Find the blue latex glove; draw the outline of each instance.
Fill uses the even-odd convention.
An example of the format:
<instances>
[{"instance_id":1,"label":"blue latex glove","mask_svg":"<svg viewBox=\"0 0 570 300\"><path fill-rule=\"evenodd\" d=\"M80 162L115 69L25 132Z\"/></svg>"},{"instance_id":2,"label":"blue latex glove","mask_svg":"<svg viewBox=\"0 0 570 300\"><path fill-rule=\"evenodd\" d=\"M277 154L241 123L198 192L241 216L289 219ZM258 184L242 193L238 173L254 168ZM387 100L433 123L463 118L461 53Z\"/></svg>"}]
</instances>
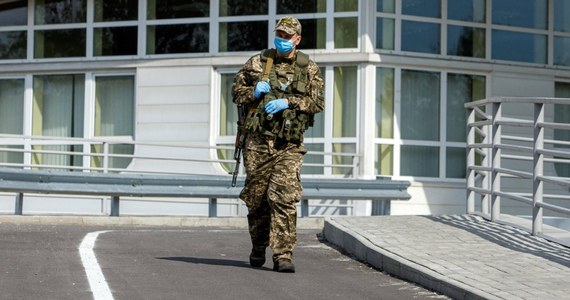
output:
<instances>
[{"instance_id":1,"label":"blue latex glove","mask_svg":"<svg viewBox=\"0 0 570 300\"><path fill-rule=\"evenodd\" d=\"M263 94L271 92L270 91L270 86L268 82L263 81L259 81L256 85L254 91L254 96L256 99L260 98Z\"/></svg>"},{"instance_id":2,"label":"blue latex glove","mask_svg":"<svg viewBox=\"0 0 570 300\"><path fill-rule=\"evenodd\" d=\"M289 107L288 103L286 99L280 98L281 99L276 99L269 102L265 105L265 112L269 114L273 114L283 110Z\"/></svg>"}]
</instances>

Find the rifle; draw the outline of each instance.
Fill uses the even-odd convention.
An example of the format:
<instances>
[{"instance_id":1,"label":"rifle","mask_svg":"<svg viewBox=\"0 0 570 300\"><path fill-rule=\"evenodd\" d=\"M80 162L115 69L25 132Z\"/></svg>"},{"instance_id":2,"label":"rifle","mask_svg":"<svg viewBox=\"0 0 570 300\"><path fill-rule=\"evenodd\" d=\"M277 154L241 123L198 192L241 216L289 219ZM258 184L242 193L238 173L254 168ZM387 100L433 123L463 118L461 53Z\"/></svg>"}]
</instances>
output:
<instances>
[{"instance_id":1,"label":"rifle","mask_svg":"<svg viewBox=\"0 0 570 300\"><path fill-rule=\"evenodd\" d=\"M241 161L241 156L242 150L245 145L246 135L246 131L244 127L245 120L247 112L246 106L242 104L238 104L237 107L238 112L237 131L236 137L234 154L234 158L236 162L235 168L232 174L232 181L231 186L234 187L236 186L237 177L239 173L239 169Z\"/></svg>"}]
</instances>

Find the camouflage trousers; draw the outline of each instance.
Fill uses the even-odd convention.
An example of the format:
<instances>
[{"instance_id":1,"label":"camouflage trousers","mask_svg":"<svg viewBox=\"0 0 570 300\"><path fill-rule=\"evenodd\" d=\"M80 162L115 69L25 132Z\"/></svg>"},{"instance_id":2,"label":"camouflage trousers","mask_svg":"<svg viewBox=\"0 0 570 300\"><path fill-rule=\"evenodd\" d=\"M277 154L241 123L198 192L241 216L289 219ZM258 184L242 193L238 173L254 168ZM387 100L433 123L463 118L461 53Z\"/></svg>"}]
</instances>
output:
<instances>
[{"instance_id":1,"label":"camouflage trousers","mask_svg":"<svg viewBox=\"0 0 570 300\"><path fill-rule=\"evenodd\" d=\"M271 141L260 147L248 147L244 152L244 163L247 175L244 189L240 192L240 197L246 204L248 208L248 224L253 248L262 251L268 246L272 249L274 261L280 258L292 258L292 252L296 244L296 229L297 213L296 204L301 199L302 187L300 180L300 170L306 150L303 146L289 143L281 147L276 147Z\"/></svg>"}]
</instances>

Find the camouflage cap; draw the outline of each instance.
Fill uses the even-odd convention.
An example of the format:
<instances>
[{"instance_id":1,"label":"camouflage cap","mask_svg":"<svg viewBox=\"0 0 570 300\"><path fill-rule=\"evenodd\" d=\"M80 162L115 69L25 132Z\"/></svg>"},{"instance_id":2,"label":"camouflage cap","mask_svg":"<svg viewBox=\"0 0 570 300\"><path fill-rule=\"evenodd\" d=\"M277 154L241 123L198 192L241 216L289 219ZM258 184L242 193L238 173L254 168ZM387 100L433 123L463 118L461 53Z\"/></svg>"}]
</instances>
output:
<instances>
[{"instance_id":1,"label":"camouflage cap","mask_svg":"<svg viewBox=\"0 0 570 300\"><path fill-rule=\"evenodd\" d=\"M302 28L300 23L297 18L291 16L287 16L282 18L277 22L275 29L275 31L280 30L292 35L296 33L300 35L301 33Z\"/></svg>"}]
</instances>

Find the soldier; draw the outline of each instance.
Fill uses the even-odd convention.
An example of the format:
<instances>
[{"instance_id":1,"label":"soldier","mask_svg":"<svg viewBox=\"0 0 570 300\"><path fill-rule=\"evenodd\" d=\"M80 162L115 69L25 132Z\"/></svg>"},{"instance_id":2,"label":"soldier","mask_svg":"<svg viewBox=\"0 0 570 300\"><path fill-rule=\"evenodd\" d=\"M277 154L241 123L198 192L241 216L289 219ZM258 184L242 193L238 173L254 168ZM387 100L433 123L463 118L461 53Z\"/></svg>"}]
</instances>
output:
<instances>
[{"instance_id":1,"label":"soldier","mask_svg":"<svg viewBox=\"0 0 570 300\"><path fill-rule=\"evenodd\" d=\"M261 267L265 262L265 252L268 245L273 253L274 270L280 272L296 272L292 261L293 249L296 244L296 225L297 217L296 204L301 199L302 189L300 178L300 171L304 155L307 151L303 143L303 133L313 123L313 115L324 110L323 83L319 67L303 53L295 49L301 41L301 24L296 18L288 16L280 19L275 28L274 49L264 50L250 58L236 75L232 94L234 103L247 106L248 112L244 126L247 135L244 150L244 163L247 175L244 188L239 195L248 207L248 222L252 245L252 249L249 258L252 267Z\"/></svg>"}]
</instances>

